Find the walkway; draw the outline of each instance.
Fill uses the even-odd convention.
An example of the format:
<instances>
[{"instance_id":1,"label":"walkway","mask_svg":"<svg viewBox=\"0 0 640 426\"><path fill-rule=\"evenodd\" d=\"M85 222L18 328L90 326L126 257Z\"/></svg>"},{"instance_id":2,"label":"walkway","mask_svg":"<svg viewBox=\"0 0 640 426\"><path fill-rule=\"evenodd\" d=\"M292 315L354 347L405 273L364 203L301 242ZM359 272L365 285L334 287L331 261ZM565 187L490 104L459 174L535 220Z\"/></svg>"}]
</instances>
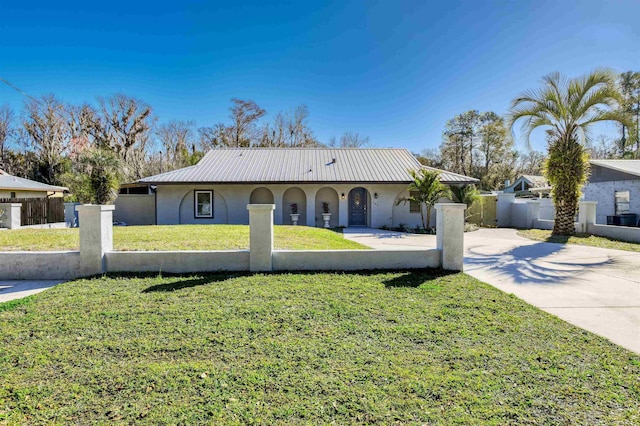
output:
<instances>
[{"instance_id":1,"label":"walkway","mask_svg":"<svg viewBox=\"0 0 640 426\"><path fill-rule=\"evenodd\" d=\"M507 293L511 293L537 307L575 325L608 338L612 341L635 352L640 354L640 276L634 272L640 270L640 253L566 244L566 245L532 241L518 236L514 229L482 229L465 234L465 272ZM357 230L345 230L345 237L375 248L397 249L422 247L435 248L435 236L412 235L376 230Z\"/></svg>"},{"instance_id":2,"label":"walkway","mask_svg":"<svg viewBox=\"0 0 640 426\"><path fill-rule=\"evenodd\" d=\"M31 281L26 280L22 281L16 281L0 281L0 303L6 302L25 297L38 293L54 286L64 281L61 280L53 280Z\"/></svg>"}]
</instances>

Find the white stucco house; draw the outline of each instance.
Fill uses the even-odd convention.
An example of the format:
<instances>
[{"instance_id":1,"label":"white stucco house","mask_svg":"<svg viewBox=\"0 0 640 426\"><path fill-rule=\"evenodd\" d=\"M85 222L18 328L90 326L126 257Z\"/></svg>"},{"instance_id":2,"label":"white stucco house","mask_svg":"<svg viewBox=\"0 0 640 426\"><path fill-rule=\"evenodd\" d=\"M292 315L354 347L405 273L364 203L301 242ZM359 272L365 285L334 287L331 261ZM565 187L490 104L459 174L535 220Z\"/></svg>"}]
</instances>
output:
<instances>
[{"instance_id":1,"label":"white stucco house","mask_svg":"<svg viewBox=\"0 0 640 426\"><path fill-rule=\"evenodd\" d=\"M222 148L209 151L197 165L141 179L138 184L149 185L155 194L155 224L249 224L247 204L275 204L275 224L292 224L291 205L296 204L299 216L298 224L318 227L323 226L323 204L327 202L331 227L367 226L372 227L407 225L413 227L421 224L419 208L411 203L396 204L396 200L409 195L407 188L411 180L409 171L424 168L407 149L278 148ZM477 179L441 170L441 182L450 185L461 185L475 183Z\"/></svg>"},{"instance_id":2,"label":"white stucco house","mask_svg":"<svg viewBox=\"0 0 640 426\"><path fill-rule=\"evenodd\" d=\"M0 170L0 199L33 198L62 197L68 188L64 187L50 185L14 176Z\"/></svg>"},{"instance_id":3,"label":"white stucco house","mask_svg":"<svg viewBox=\"0 0 640 426\"><path fill-rule=\"evenodd\" d=\"M633 222L633 226L637 226L640 215L640 160L590 160L591 171L588 181L583 190L585 201L597 201L596 214L596 224L620 224L620 218L627 218L622 221L629 225ZM628 215L636 215L635 219Z\"/></svg>"}]
</instances>

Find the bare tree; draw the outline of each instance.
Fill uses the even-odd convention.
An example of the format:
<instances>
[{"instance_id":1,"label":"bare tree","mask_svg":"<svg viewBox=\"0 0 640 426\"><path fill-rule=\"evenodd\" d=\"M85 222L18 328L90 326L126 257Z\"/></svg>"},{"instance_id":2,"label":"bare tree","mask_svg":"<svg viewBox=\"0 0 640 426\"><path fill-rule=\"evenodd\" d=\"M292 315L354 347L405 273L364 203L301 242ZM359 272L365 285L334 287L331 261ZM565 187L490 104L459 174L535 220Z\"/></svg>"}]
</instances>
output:
<instances>
[{"instance_id":1,"label":"bare tree","mask_svg":"<svg viewBox=\"0 0 640 426\"><path fill-rule=\"evenodd\" d=\"M332 147L349 148L358 148L370 145L369 144L369 137L362 136L357 132L346 131L340 138L338 142L335 137L330 138L328 145Z\"/></svg>"},{"instance_id":2,"label":"bare tree","mask_svg":"<svg viewBox=\"0 0 640 426\"><path fill-rule=\"evenodd\" d=\"M199 146L202 151L207 151L214 148L220 147L231 146L231 131L230 127L226 126L222 123L219 123L212 127L201 127L197 129Z\"/></svg>"},{"instance_id":3,"label":"bare tree","mask_svg":"<svg viewBox=\"0 0 640 426\"><path fill-rule=\"evenodd\" d=\"M15 133L15 129L13 127L13 122L15 117L12 109L8 105L0 106L0 169L6 168L6 151L8 144L9 138Z\"/></svg>"},{"instance_id":4,"label":"bare tree","mask_svg":"<svg viewBox=\"0 0 640 426\"><path fill-rule=\"evenodd\" d=\"M247 100L247 101L234 98L231 100L233 104L230 109L232 124L230 127L231 139L231 145L238 147L247 147L252 146L255 141L259 138L259 133L256 125L258 120L266 114L266 111L258 106L253 100Z\"/></svg>"},{"instance_id":5,"label":"bare tree","mask_svg":"<svg viewBox=\"0 0 640 426\"><path fill-rule=\"evenodd\" d=\"M188 163L189 153L189 149L194 143L193 138L194 134L193 130L195 123L192 121L183 121L173 120L167 123L156 127L156 133L162 145L165 155L165 162L168 168L172 169L186 166Z\"/></svg>"},{"instance_id":6,"label":"bare tree","mask_svg":"<svg viewBox=\"0 0 640 426\"><path fill-rule=\"evenodd\" d=\"M63 162L63 155L66 153L70 136L69 127L65 115L64 105L53 95L47 95L38 99L31 99L25 102L22 123L30 143L42 165L42 177L48 184L58 184L57 175L61 172L60 167Z\"/></svg>"}]
</instances>

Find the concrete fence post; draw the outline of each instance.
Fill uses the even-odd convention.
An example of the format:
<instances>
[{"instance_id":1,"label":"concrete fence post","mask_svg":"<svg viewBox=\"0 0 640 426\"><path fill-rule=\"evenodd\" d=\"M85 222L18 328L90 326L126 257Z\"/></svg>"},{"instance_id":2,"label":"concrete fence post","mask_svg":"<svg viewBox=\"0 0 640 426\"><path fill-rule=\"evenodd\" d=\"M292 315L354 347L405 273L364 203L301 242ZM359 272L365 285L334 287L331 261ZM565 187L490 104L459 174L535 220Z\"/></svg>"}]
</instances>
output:
<instances>
[{"instance_id":1,"label":"concrete fence post","mask_svg":"<svg viewBox=\"0 0 640 426\"><path fill-rule=\"evenodd\" d=\"M541 202L536 200L527 201L527 208L526 227L530 229L535 228L540 217L540 208Z\"/></svg>"},{"instance_id":2,"label":"concrete fence post","mask_svg":"<svg viewBox=\"0 0 640 426\"><path fill-rule=\"evenodd\" d=\"M435 205L436 211L436 236L437 248L441 254L441 267L446 270L463 271L464 247L464 212L467 206L459 203L438 203Z\"/></svg>"},{"instance_id":3,"label":"concrete fence post","mask_svg":"<svg viewBox=\"0 0 640 426\"><path fill-rule=\"evenodd\" d=\"M0 206L0 211L4 211L3 217L0 217L0 221L6 228L11 229L19 229L21 226L21 203L2 203Z\"/></svg>"},{"instance_id":4,"label":"concrete fence post","mask_svg":"<svg viewBox=\"0 0 640 426\"><path fill-rule=\"evenodd\" d=\"M497 224L498 227L509 227L512 225L511 216L511 207L514 202L515 204L515 193L502 193L497 195L497 210L496 214Z\"/></svg>"},{"instance_id":5,"label":"concrete fence post","mask_svg":"<svg viewBox=\"0 0 640 426\"><path fill-rule=\"evenodd\" d=\"M579 231L582 233L589 233L589 226L595 224L596 216L596 211L597 201L580 201L579 204L578 220L579 226Z\"/></svg>"},{"instance_id":6,"label":"concrete fence post","mask_svg":"<svg viewBox=\"0 0 640 426\"><path fill-rule=\"evenodd\" d=\"M80 227L80 244L81 276L101 274L106 272L105 258L105 254L113 249L113 217L114 205L79 205L75 207L78 212Z\"/></svg>"},{"instance_id":7,"label":"concrete fence post","mask_svg":"<svg viewBox=\"0 0 640 426\"><path fill-rule=\"evenodd\" d=\"M274 241L274 232L273 219L275 204L248 204L250 232L250 252L249 256L250 262L250 271L255 272L272 271L272 257Z\"/></svg>"}]
</instances>

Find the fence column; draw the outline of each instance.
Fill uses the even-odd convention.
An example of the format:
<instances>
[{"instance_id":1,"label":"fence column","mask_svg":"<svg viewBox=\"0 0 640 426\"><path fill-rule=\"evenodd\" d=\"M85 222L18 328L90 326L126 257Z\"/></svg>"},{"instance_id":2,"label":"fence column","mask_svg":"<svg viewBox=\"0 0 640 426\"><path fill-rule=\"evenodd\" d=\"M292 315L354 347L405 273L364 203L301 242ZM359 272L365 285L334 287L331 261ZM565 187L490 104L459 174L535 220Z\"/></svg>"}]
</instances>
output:
<instances>
[{"instance_id":1,"label":"fence column","mask_svg":"<svg viewBox=\"0 0 640 426\"><path fill-rule=\"evenodd\" d=\"M511 218L511 206L515 201L515 193L502 193L497 195L497 210L496 215L497 227L509 227L512 225Z\"/></svg>"},{"instance_id":2,"label":"fence column","mask_svg":"<svg viewBox=\"0 0 640 426\"><path fill-rule=\"evenodd\" d=\"M5 228L12 229L17 229L21 227L21 203L2 203L0 206L0 211L4 211L4 217L0 217L0 223L3 223Z\"/></svg>"},{"instance_id":3,"label":"fence column","mask_svg":"<svg viewBox=\"0 0 640 426\"><path fill-rule=\"evenodd\" d=\"M81 275L91 275L106 273L105 256L106 252L112 251L113 247L113 217L114 205L79 205L75 207L79 214L80 232L80 245Z\"/></svg>"},{"instance_id":4,"label":"fence column","mask_svg":"<svg viewBox=\"0 0 640 426\"><path fill-rule=\"evenodd\" d=\"M275 206L274 204L248 204L250 232L250 271L254 272L263 271L272 271L272 258L274 235L273 217Z\"/></svg>"},{"instance_id":5,"label":"fence column","mask_svg":"<svg viewBox=\"0 0 640 426\"><path fill-rule=\"evenodd\" d=\"M597 201L579 201L579 210L578 217L579 229L581 233L589 233L589 225L595 224L596 216L596 211Z\"/></svg>"},{"instance_id":6,"label":"fence column","mask_svg":"<svg viewBox=\"0 0 640 426\"><path fill-rule=\"evenodd\" d=\"M446 270L463 271L464 247L464 212L467 206L460 203L438 203L435 205L436 211L436 233L437 247L441 253L441 267Z\"/></svg>"}]
</instances>

